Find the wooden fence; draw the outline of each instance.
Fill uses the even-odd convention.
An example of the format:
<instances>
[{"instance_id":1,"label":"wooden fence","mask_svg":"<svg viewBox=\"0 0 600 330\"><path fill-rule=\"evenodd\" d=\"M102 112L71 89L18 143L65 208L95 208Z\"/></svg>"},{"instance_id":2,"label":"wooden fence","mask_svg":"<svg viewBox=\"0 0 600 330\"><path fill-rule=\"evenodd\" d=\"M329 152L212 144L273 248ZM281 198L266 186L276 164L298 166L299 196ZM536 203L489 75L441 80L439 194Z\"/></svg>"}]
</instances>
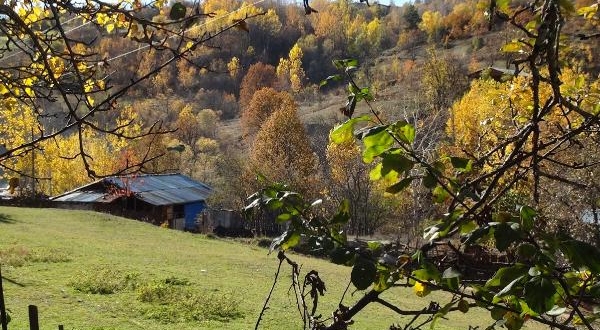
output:
<instances>
[{"instance_id":1,"label":"wooden fence","mask_svg":"<svg viewBox=\"0 0 600 330\"><path fill-rule=\"evenodd\" d=\"M5 304L3 286L3 279L2 275L1 266L0 267L0 322L3 330L8 330L8 318ZM29 305L28 308L29 318L30 330L39 330L38 308L34 305ZM64 330L64 325L58 325L58 330Z\"/></svg>"}]
</instances>

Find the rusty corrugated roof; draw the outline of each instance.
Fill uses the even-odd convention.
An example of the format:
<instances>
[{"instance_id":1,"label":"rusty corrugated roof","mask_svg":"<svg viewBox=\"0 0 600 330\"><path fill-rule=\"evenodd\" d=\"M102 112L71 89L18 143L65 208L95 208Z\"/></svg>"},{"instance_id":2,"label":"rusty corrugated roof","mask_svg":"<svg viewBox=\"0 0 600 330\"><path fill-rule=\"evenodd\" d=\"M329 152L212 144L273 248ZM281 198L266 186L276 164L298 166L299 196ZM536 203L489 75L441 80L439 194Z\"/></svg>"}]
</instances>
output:
<instances>
[{"instance_id":1,"label":"rusty corrugated roof","mask_svg":"<svg viewBox=\"0 0 600 330\"><path fill-rule=\"evenodd\" d=\"M112 177L106 178L79 188L56 197L52 200L59 202L103 203L110 202L115 199L119 195L110 192L111 188L126 191L124 192L135 194L139 199L155 206L175 204L183 204L206 200L212 191L211 187L181 174L149 174L145 175Z\"/></svg>"}]
</instances>

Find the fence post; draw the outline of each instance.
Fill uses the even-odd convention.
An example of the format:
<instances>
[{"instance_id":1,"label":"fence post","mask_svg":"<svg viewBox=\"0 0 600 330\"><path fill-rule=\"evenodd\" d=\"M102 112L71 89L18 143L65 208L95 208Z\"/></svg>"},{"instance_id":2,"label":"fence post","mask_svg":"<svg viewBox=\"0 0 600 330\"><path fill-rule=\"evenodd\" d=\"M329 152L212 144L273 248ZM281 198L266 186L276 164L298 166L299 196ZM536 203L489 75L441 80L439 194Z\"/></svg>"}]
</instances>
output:
<instances>
[{"instance_id":1,"label":"fence post","mask_svg":"<svg viewBox=\"0 0 600 330\"><path fill-rule=\"evenodd\" d=\"M39 330L38 311L37 306L33 305L29 305L28 308L29 312L29 316L30 330Z\"/></svg>"},{"instance_id":2,"label":"fence post","mask_svg":"<svg viewBox=\"0 0 600 330\"><path fill-rule=\"evenodd\" d=\"M59 325L58 328L58 330L64 330L64 326L63 325Z\"/></svg>"},{"instance_id":3,"label":"fence post","mask_svg":"<svg viewBox=\"0 0 600 330\"><path fill-rule=\"evenodd\" d=\"M8 319L7 317L5 304L4 299L3 287L2 283L3 281L1 269L1 264L0 266L0 321L2 328L2 330L7 330Z\"/></svg>"}]
</instances>

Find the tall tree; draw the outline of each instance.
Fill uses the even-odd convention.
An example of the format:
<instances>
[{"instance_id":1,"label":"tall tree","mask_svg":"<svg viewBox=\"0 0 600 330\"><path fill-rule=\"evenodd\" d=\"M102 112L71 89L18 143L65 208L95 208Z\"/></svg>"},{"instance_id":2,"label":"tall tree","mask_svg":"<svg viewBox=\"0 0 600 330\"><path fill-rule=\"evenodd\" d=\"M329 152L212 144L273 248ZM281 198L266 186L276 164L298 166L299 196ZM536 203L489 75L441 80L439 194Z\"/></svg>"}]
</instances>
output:
<instances>
[{"instance_id":1,"label":"tall tree","mask_svg":"<svg viewBox=\"0 0 600 330\"><path fill-rule=\"evenodd\" d=\"M276 80L275 67L259 62L251 65L249 68L241 83L240 88L239 102L242 109L247 106L256 91L257 91L264 87L274 87Z\"/></svg>"},{"instance_id":2,"label":"tall tree","mask_svg":"<svg viewBox=\"0 0 600 330\"><path fill-rule=\"evenodd\" d=\"M313 196L318 190L317 184L318 174L318 160L310 147L310 143L304 127L297 114L297 107L295 103L288 103L270 115L256 135L250 154L250 161L253 171L263 175L273 182L287 182L297 190Z\"/></svg>"},{"instance_id":3,"label":"tall tree","mask_svg":"<svg viewBox=\"0 0 600 330\"><path fill-rule=\"evenodd\" d=\"M295 102L289 93L285 92L280 92L268 87L259 90L255 93L247 106L242 113L240 123L242 128L242 132L245 137L251 140L266 122L271 115L279 110L293 108L295 107Z\"/></svg>"},{"instance_id":4,"label":"tall tree","mask_svg":"<svg viewBox=\"0 0 600 330\"><path fill-rule=\"evenodd\" d=\"M406 5L404 10L403 17L406 23L406 25L405 29L409 30L413 30L418 28L418 26L421 21L421 16L420 16L416 7L414 4L410 3L411 4Z\"/></svg>"}]
</instances>

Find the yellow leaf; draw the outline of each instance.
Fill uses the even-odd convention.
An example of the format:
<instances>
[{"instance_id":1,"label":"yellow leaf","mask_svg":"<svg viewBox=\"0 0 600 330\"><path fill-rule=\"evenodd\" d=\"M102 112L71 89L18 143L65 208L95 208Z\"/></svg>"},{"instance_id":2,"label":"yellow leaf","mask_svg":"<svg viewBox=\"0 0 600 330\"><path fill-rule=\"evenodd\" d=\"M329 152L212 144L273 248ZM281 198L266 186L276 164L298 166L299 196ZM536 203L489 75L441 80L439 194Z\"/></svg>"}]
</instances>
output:
<instances>
[{"instance_id":1,"label":"yellow leaf","mask_svg":"<svg viewBox=\"0 0 600 330\"><path fill-rule=\"evenodd\" d=\"M89 96L86 96L87 102L88 102L90 106L93 106L95 101L94 100L91 96L87 95Z\"/></svg>"},{"instance_id":2,"label":"yellow leaf","mask_svg":"<svg viewBox=\"0 0 600 330\"><path fill-rule=\"evenodd\" d=\"M96 20L98 24L103 25L107 23L109 19L107 15L103 13L98 13L96 17Z\"/></svg>"},{"instance_id":3,"label":"yellow leaf","mask_svg":"<svg viewBox=\"0 0 600 330\"><path fill-rule=\"evenodd\" d=\"M113 23L109 23L111 24L107 24L106 27L107 32L110 33L114 30L115 27Z\"/></svg>"},{"instance_id":4,"label":"yellow leaf","mask_svg":"<svg viewBox=\"0 0 600 330\"><path fill-rule=\"evenodd\" d=\"M105 88L105 84L104 80L98 80L96 81L96 85L100 90L104 90Z\"/></svg>"},{"instance_id":5,"label":"yellow leaf","mask_svg":"<svg viewBox=\"0 0 600 330\"><path fill-rule=\"evenodd\" d=\"M83 72L85 72L87 69L87 67L86 63L83 62L79 62L77 65L77 67L78 71Z\"/></svg>"},{"instance_id":6,"label":"yellow leaf","mask_svg":"<svg viewBox=\"0 0 600 330\"><path fill-rule=\"evenodd\" d=\"M413 285L413 289L416 295L420 297L423 297L429 294L430 290L428 289L426 285L420 282L416 282L414 286Z\"/></svg>"},{"instance_id":7,"label":"yellow leaf","mask_svg":"<svg viewBox=\"0 0 600 330\"><path fill-rule=\"evenodd\" d=\"M91 80L87 80L84 86L84 92L87 93L91 92L92 91L94 86L94 82Z\"/></svg>"},{"instance_id":8,"label":"yellow leaf","mask_svg":"<svg viewBox=\"0 0 600 330\"><path fill-rule=\"evenodd\" d=\"M23 85L28 86L32 86L34 82L34 79L32 78L27 78L23 80Z\"/></svg>"}]
</instances>

